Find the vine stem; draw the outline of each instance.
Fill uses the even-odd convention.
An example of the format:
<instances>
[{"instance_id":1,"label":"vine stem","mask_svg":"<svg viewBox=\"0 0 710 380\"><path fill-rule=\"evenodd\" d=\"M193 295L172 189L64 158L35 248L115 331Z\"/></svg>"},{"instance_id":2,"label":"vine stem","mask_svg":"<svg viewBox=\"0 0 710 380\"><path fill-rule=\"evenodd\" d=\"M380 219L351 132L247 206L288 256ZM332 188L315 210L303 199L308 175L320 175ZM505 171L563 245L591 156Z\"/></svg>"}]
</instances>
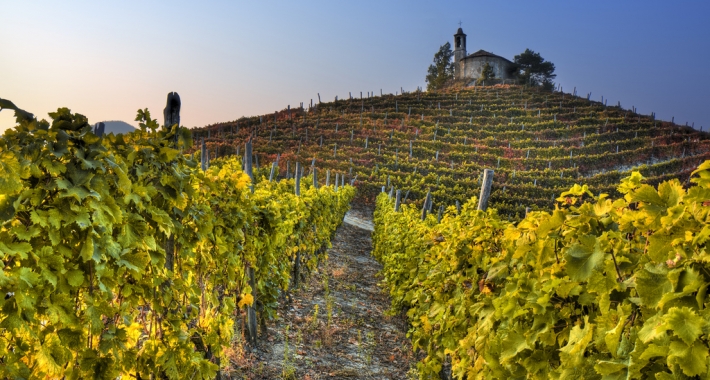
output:
<instances>
[{"instance_id":1,"label":"vine stem","mask_svg":"<svg viewBox=\"0 0 710 380\"><path fill-rule=\"evenodd\" d=\"M620 270L613 251L612 249L611 253L614 264L618 278L619 283L620 282L623 282L623 278L620 272Z\"/></svg>"},{"instance_id":2,"label":"vine stem","mask_svg":"<svg viewBox=\"0 0 710 380\"><path fill-rule=\"evenodd\" d=\"M645 255L647 252L649 244L649 238L652 232L653 231L648 231L646 235L646 240L643 254Z\"/></svg>"}]
</instances>

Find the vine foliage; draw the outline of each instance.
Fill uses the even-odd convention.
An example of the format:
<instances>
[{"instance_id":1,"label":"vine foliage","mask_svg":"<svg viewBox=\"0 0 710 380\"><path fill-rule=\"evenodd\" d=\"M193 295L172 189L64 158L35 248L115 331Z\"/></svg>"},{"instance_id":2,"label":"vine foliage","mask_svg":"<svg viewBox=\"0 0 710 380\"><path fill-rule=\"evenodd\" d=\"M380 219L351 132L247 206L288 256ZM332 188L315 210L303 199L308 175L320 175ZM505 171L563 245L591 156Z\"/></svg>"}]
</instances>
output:
<instances>
[{"instance_id":1,"label":"vine foliage","mask_svg":"<svg viewBox=\"0 0 710 380\"><path fill-rule=\"evenodd\" d=\"M393 201L383 194L378 197L375 216L374 255L384 265L383 272L395 310L408 309L413 345L427 354L419 364L421 378L436 378L448 355L455 379L523 378L536 379L697 379L710 377L708 334L710 330L707 293L710 277L707 243L710 236L710 160L693 171L692 186L686 190L677 179L664 182L655 187L646 184L638 171L623 179L617 189L624 197L612 200L605 194L593 195L586 186L576 185L559 197L553 212L532 212L517 224L502 220L492 208L486 212L476 210L477 200L471 199L458 214L452 206L438 225L433 215L422 221L416 209L405 204L400 212L394 212Z\"/></svg>"},{"instance_id":2,"label":"vine foliage","mask_svg":"<svg viewBox=\"0 0 710 380\"><path fill-rule=\"evenodd\" d=\"M355 190L347 185L336 192L332 187L312 188L304 180L301 198L293 195L294 180L256 183L253 195L249 189L250 181L236 158L216 159L205 173L194 158L180 152L193 143L186 128L160 127L147 110L137 112L141 130L126 135L95 136L86 118L63 107L50 115L51 122L37 119L4 100L0 107L16 109L17 125L0 140L0 378L97 378L114 379L122 375L139 378L214 378L224 349L237 331L234 321L244 317L244 309L255 301L244 272L247 265L255 267L257 307L265 319L273 318L279 292L287 290L296 251L311 266L348 209ZM166 264L165 242L173 235L176 255L171 269Z\"/></svg>"}]
</instances>

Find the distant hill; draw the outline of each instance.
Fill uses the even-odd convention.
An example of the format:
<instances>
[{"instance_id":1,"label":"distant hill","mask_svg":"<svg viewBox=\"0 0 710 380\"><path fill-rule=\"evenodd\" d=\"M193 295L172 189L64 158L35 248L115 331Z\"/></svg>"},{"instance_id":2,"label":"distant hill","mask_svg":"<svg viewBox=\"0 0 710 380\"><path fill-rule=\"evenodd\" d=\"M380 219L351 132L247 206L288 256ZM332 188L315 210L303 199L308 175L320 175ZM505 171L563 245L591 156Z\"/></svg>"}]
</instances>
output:
<instances>
[{"instance_id":1,"label":"distant hill","mask_svg":"<svg viewBox=\"0 0 710 380\"><path fill-rule=\"evenodd\" d=\"M296 161L308 170L315 160L321 182L325 181L329 169L331 180L338 174L356 182L360 196L371 201L383 188L401 190L404 199L421 207L428 190L432 192L434 210L460 203L480 194L483 169L494 169L494 176L490 202L501 214L516 218L524 216L526 208L548 210L553 209L560 194L576 184L587 184L592 192L618 197L617 188L620 180L629 175L631 170L639 170L652 186L676 177L686 184L692 172L702 161L710 160L710 134L662 120L627 109L567 93L541 91L537 88L497 85L348 99L319 103L311 107L286 109L273 114L256 116L192 129L196 149L203 137L211 158L235 154L249 138L254 142L253 151L267 174L279 154L279 177L292 177Z\"/></svg>"},{"instance_id":2,"label":"distant hill","mask_svg":"<svg viewBox=\"0 0 710 380\"><path fill-rule=\"evenodd\" d=\"M116 134L123 133L128 133L136 130L137 128L123 121L111 120L113 121L102 121L105 125L105 134L112 133Z\"/></svg>"}]
</instances>

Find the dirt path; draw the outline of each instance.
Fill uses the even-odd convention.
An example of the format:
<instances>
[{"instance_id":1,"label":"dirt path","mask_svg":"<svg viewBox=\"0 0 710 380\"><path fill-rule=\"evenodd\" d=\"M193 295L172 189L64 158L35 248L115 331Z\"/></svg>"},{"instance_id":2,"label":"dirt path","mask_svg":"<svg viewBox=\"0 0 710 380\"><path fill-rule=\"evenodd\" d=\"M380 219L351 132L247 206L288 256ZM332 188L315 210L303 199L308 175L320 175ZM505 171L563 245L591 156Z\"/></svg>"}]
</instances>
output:
<instances>
[{"instance_id":1,"label":"dirt path","mask_svg":"<svg viewBox=\"0 0 710 380\"><path fill-rule=\"evenodd\" d=\"M279 311L279 320L269 325L267 337L261 337L258 348L248 353L240 342L234 342L229 378L236 379L408 379L414 375L415 360L410 343L406 336L407 325L404 316L385 316L391 302L385 291L378 286L380 265L370 256L371 246L371 210L355 209L349 212L345 222L338 230L332 243L333 248L328 251L329 259L321 264L318 271L311 274L307 282L293 296L293 302L289 305L284 302Z\"/></svg>"},{"instance_id":2,"label":"dirt path","mask_svg":"<svg viewBox=\"0 0 710 380\"><path fill-rule=\"evenodd\" d=\"M343 222L367 231L372 232L374 231L374 225L371 220L366 219L359 215L354 213L348 212L345 216Z\"/></svg>"}]
</instances>

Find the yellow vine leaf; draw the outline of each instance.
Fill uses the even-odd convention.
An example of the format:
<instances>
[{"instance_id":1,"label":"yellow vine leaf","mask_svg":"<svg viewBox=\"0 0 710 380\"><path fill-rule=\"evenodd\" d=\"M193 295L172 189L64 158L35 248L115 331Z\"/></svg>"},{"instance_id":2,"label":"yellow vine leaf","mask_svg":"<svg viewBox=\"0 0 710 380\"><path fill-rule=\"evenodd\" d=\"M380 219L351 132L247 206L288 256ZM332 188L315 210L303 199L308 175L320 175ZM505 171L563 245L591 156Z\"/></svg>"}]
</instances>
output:
<instances>
[{"instance_id":1,"label":"yellow vine leaf","mask_svg":"<svg viewBox=\"0 0 710 380\"><path fill-rule=\"evenodd\" d=\"M243 190L251 183L251 179L250 178L246 173L242 172L238 173L240 174L236 174L236 184L235 186L237 190Z\"/></svg>"},{"instance_id":2,"label":"yellow vine leaf","mask_svg":"<svg viewBox=\"0 0 710 380\"><path fill-rule=\"evenodd\" d=\"M428 333L430 330L431 332L432 327L426 315L423 315L419 318L421 319L423 328L426 333Z\"/></svg>"},{"instance_id":3,"label":"yellow vine leaf","mask_svg":"<svg viewBox=\"0 0 710 380\"><path fill-rule=\"evenodd\" d=\"M254 300L252 295L247 293L248 294L243 294L240 301L239 300L238 306L241 308L245 306L245 305L250 306L252 305Z\"/></svg>"}]
</instances>

